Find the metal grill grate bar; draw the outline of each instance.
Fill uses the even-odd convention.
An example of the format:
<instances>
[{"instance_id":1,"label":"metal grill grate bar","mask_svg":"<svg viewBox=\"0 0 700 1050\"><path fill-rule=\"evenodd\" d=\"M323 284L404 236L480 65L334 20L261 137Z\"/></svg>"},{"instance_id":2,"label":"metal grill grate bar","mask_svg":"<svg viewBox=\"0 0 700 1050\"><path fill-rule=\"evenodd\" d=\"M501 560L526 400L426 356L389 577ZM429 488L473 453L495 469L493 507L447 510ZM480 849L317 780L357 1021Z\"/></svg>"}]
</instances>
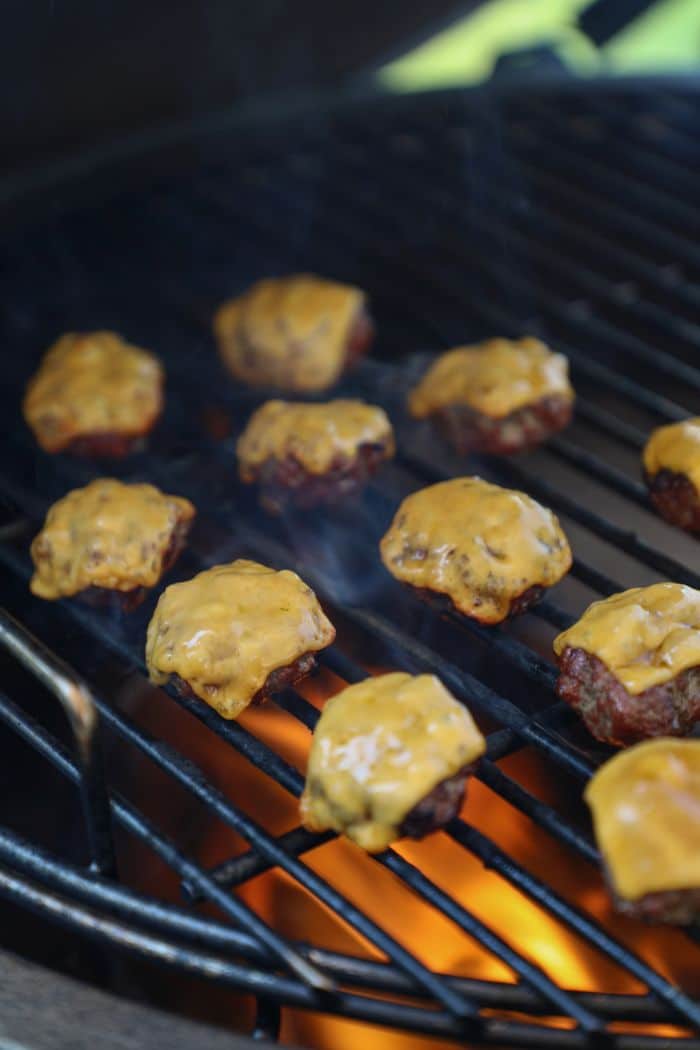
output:
<instances>
[{"instance_id":1,"label":"metal grill grate bar","mask_svg":"<svg viewBox=\"0 0 700 1050\"><path fill-rule=\"evenodd\" d=\"M423 165L420 183L411 167L407 169L406 178L416 183L408 200L412 204L427 197L435 211L445 211L451 228L468 230L473 225L482 228L486 236L499 240L505 237L510 250L518 244L527 257L528 252L543 247L532 241L519 240L513 229L488 218L488 212L470 212L466 222L462 217L461 201L444 193L430 195L429 187L441 170ZM536 292L533 284L523 272L505 268L497 257L479 256L477 265L472 255L456 249L451 241L444 249L454 254L461 271L477 268L495 273L506 285L514 283L522 288L526 297L532 301L538 299L565 322L573 320L570 312L561 308L557 300L540 289ZM333 192L339 199L341 216L351 210L354 217L364 209L370 222L393 215L403 216L400 209L402 187L386 184L386 193L380 196L374 188L358 187L351 196L341 187ZM700 371L682 364L677 359L655 347L651 348L610 326L607 334L656 367L663 365L666 370L693 388L700 384ZM363 229L326 215L323 223L337 234L353 242L362 235L371 235L371 229ZM418 271L411 260L390 249L382 249L394 267L414 270L421 285L430 271L423 265ZM459 301L462 295L450 273L443 271L432 287L434 293L444 297L449 291ZM214 187L208 191L206 200L215 202L227 215L236 209L233 202ZM571 269L585 284L586 272L579 263L570 263ZM588 366L586 359L579 356L576 364L584 372ZM672 326L676 323L673 315L664 314L663 319ZM380 165L375 183L381 184L383 169ZM649 392L640 387L638 393L646 399ZM475 303L477 309L485 309L485 303ZM296 203L293 197L287 196L291 207ZM285 196L284 191L277 188L275 194ZM587 281L598 280L590 272ZM596 334L606 336L601 327ZM601 326L603 322L596 320L595 324ZM399 218L398 233L402 230ZM633 302L630 308L639 308Z\"/></svg>"},{"instance_id":2,"label":"metal grill grate bar","mask_svg":"<svg viewBox=\"0 0 700 1050\"><path fill-rule=\"evenodd\" d=\"M635 533L619 527L577 503L554 486L540 478L534 479L517 464L510 462L498 464L498 473L510 482L527 491L545 505L558 510L624 552L635 557L668 578L696 587L700 586L700 576L682 564L659 551L644 541L639 539ZM401 457L413 470L424 477L443 480L446 475L431 464L404 452Z\"/></svg>"},{"instance_id":3,"label":"metal grill grate bar","mask_svg":"<svg viewBox=\"0 0 700 1050\"><path fill-rule=\"evenodd\" d=\"M292 874L296 874L294 864L254 823L241 815L192 770L191 762L185 768L169 748L164 752L160 746L97 698L99 709L106 722L146 753L158 764L209 805L223 819L248 839L257 851ZM389 862L390 869L399 875L414 889L506 961L537 991L545 995L557 1006L566 1010L588 1029L595 1030L600 1022L574 1004L562 1006L570 997L550 982L541 971L529 964L477 920L400 858ZM303 783L298 774L279 759L275 754L236 725L221 725L218 716L200 702L173 694L173 699L236 746L241 737L248 737L246 749L240 751L298 796ZM307 868L299 879L318 896L332 907L325 888L319 890L312 872ZM121 642L100 638L112 648L132 661L143 671L143 665L135 654L126 652ZM70 614L86 628L95 632L94 619L71 605ZM342 904L334 909L347 918L346 905ZM315 709L306 704L307 716L316 717ZM386 951L384 945L376 934L371 939ZM197 882L187 879L188 884L197 886ZM677 990L672 989L674 1000Z\"/></svg>"},{"instance_id":4,"label":"metal grill grate bar","mask_svg":"<svg viewBox=\"0 0 700 1050\"><path fill-rule=\"evenodd\" d=\"M132 806L122 799L113 798L112 809L116 818L124 827L147 843L181 878L197 888L208 899L213 901L235 922L269 948L282 963L313 988L331 991L334 987L333 983L274 932L240 900L223 892L214 880L210 879L203 870L189 860L164 836L145 820ZM59 772L76 784L80 784L80 770L59 742L0 691L0 719L52 763Z\"/></svg>"},{"instance_id":5,"label":"metal grill grate bar","mask_svg":"<svg viewBox=\"0 0 700 1050\"><path fill-rule=\"evenodd\" d=\"M273 258L307 269L310 260L333 273L342 249L340 277L363 273L376 296L384 330L399 344L423 332L432 345L459 341L475 322L515 336L535 309L571 362L577 383L595 388L596 401L579 398L578 419L637 455L646 435L619 407L654 419L675 421L688 413L668 392L693 395L700 387L693 356L700 342L694 311L700 301L698 252L692 236L700 221L693 166L676 158L681 147L700 160L700 148L672 122L693 116L696 108L677 98L663 102L667 130L658 147L636 115L627 127L628 98L578 107L574 94L562 107L512 100L491 109L479 101L415 113L397 137L380 114L325 122L291 140L288 160L280 161L280 147L253 143L234 191L229 159L219 159L195 184L152 193L142 214L162 241L156 288L158 313L170 313L169 324L152 329L179 346L169 371L175 385L188 379L191 345L200 345L212 295L230 261L233 229L252 258L247 275ZM698 1006L480 832L456 820L448 833L553 916L653 990L654 996L608 997L565 991L397 853L380 858L410 889L511 965L523 980L513 987L434 974L393 947L395 962L377 963L275 941L252 913L223 910L246 933L162 906L152 916L155 931L195 941L185 965L281 1001L455 1038L483 1007L563 1013L579 1025L568 1031L482 1016L469 1032L478 1042L543 1047L596 1045L609 1018L700 1021ZM600 756L575 746L569 738L578 725L569 708L550 701L556 670L516 637L450 618L534 686L549 706L532 714L415 638L389 615L346 603L322 563L309 566L283 529L257 536L257 517L241 508L236 542L271 564L292 565L344 614L343 618L406 669L436 671L456 695L504 727L490 734L481 778L494 792L589 864L600 865L591 839L495 765L496 760L530 746L580 781L588 778ZM332 837L312 835L299 827L275 839L213 788L202 775L100 699L104 719L250 842L250 849L212 872L203 872L117 797L111 801L117 818L176 869L192 899L236 901L225 890L277 865L345 916L350 905L298 858ZM145 293L140 290L128 310L111 288L114 266L132 261L119 234L105 247L86 224L79 232L80 251L57 235L47 254L15 249L17 267L28 266L34 280L18 282L8 329L14 344L27 347L37 322L65 325L70 310L97 318L104 307L137 329L150 315ZM86 927L113 893L125 917L149 924L138 898L109 884L70 883L65 865L43 866L0 828L0 860L27 877L0 868L0 892ZM490 472L525 489L616 549L666 576L698 585L700 576L675 558L590 510L522 465L487 463ZM187 438L142 462L149 477L212 505L195 473L206 462L222 482L230 470L233 445ZM575 438L556 438L549 450L559 462L648 513L647 495L637 480L579 444ZM174 699L290 792L299 795L299 772L238 725L225 723L198 701ZM0 696L0 715L73 780L78 774L48 736ZM432 998L430 1009L338 991L330 997L304 983L315 976L344 984ZM144 667L132 645L110 637L107 622L70 608L78 625L130 667ZM446 476L408 447L394 479L397 485ZM606 573L578 556L571 576L602 595L621 589ZM605 1031L611 1047L661 1050L665 1037ZM332 648L321 661L347 682L365 674L344 652ZM290 691L280 699L288 713L312 729L317 711ZM35 465L22 440L13 434L7 446L18 458L9 471L14 479ZM328 532L349 556L364 543L346 522ZM598 150L596 135L607 126L619 128L628 149ZM45 503L8 478L7 491L36 516ZM3 563L24 578L29 565L8 540L0 548ZM536 613L545 623L566 627L572 617L549 600ZM86 481L92 468L61 465L53 472L66 486ZM351 913L355 927L379 947L385 942L359 909ZM128 928L105 922L94 933L125 946ZM644 387L649 370L661 366L670 381L663 392ZM162 955L162 938L139 933L137 951ZM63 285L38 304L35 290L60 270ZM226 499L209 517L230 528L234 502ZM302 979L269 971L277 958L293 960ZM552 145L543 171L538 145L544 118ZM191 384L200 392L218 381L207 365ZM655 334L670 336L679 354L656 350ZM536 191L536 200L518 196L518 171ZM184 281L176 249L185 242L190 281ZM249 958L261 969L244 968L216 951ZM588 356L588 348L614 357L612 365ZM243 399L226 403L240 412L253 404ZM516 161L510 171L501 163L510 148ZM379 367L357 383L370 388ZM697 1047L697 1040L674 1039L674 1045ZM173 245L173 260L163 257L163 245ZM82 313L85 285L93 298ZM659 252L667 252L674 264L659 263ZM475 240L494 249L474 253Z\"/></svg>"},{"instance_id":6,"label":"metal grill grate bar","mask_svg":"<svg viewBox=\"0 0 700 1050\"><path fill-rule=\"evenodd\" d=\"M636 536L603 519L598 515L578 505L542 481L533 481L512 463L501 471L520 475L520 484L544 502L563 512L609 542L642 561L666 576L696 587L700 586L700 576L666 555L661 554ZM612 484L623 495L648 510L647 500L643 489L595 457L577 450L566 443L557 444L556 439L553 444L563 458L568 457L569 461L576 457L576 465L598 480ZM418 467L424 474L426 466L413 458L404 456L414 470Z\"/></svg>"},{"instance_id":7,"label":"metal grill grate bar","mask_svg":"<svg viewBox=\"0 0 700 1050\"><path fill-rule=\"evenodd\" d=\"M558 895L526 871L484 834L469 826L459 819L454 819L447 830L452 837L478 856L488 868L493 868L542 906L565 921L569 927L575 930L616 962L621 963L673 1008L677 1008L679 990L669 985L639 959L608 935L603 928L591 920L581 911L568 904ZM284 708L290 711L312 730L319 717L319 712L310 704L297 695L293 704L284 703ZM700 1006L689 999L681 1010L681 1015L697 1024L700 1020ZM300 778L299 793L303 783ZM689 1006L691 1013L685 1012Z\"/></svg>"}]
</instances>

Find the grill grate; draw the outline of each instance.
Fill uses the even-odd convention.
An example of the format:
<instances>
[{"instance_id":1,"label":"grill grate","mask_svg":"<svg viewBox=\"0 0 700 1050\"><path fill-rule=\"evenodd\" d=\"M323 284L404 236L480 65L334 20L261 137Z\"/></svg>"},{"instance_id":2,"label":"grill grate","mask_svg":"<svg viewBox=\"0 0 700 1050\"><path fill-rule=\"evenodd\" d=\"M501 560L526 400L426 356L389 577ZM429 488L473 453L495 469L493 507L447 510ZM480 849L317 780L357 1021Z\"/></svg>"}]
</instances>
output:
<instances>
[{"instance_id":1,"label":"grill grate","mask_svg":"<svg viewBox=\"0 0 700 1050\"><path fill-rule=\"evenodd\" d=\"M578 790L605 754L581 732L569 708L554 701L547 640L593 597L662 576L699 586L697 546L650 515L637 477L639 449L650 426L698 411L699 215L695 89L668 86L652 90L630 87L548 89L537 94L451 93L350 106L203 144L197 177L166 181L95 208L60 217L7 243L2 252L8 292L4 339L14 349L3 407L7 460L0 488L18 513L0 532L0 553L13 611L41 634L72 636L142 673L143 628L153 603L122 624L73 603L49 606L26 596L27 541L50 501L96 474L94 465L42 456L17 417L19 392L45 346L62 329L112 326L164 355L170 376L167 415L148 452L123 469L193 498L201 510L196 538L178 573L243 553L298 570L382 663L406 670L431 670L493 726L480 776L489 788L588 864L600 864L587 832L500 767L498 762L529 747L559 768ZM275 1003L320 1010L434 1035L494 1045L572 1047L607 1044L630 1050L666 1046L670 1037L611 1028L614 1021L678 1023L676 1045L700 1048L700 1006L601 925L507 853L482 829L455 819L446 835L647 988L641 995L571 992L393 849L366 863L377 863L515 972L517 983L467 979L434 972L307 864L303 856L329 839L296 828L276 838L222 792L185 756L155 739L93 687L104 727L137 748L249 844L247 851L207 871L134 804L112 792L112 819L150 847L181 879L189 904L167 905L65 862L0 827L0 893L97 939L255 994L267 1028L275 1024ZM233 437L215 441L199 423L213 403L240 422L255 402L221 379L206 329L214 302L260 275L305 267L355 281L370 289L380 330L379 360L365 363L344 389L385 403L399 423L400 458L349 521L321 514L312 529L294 520L267 522L234 482ZM571 580L518 624L492 630L438 619L398 592L377 570L376 538L405 491L467 468L524 489L563 515L577 555ZM423 361L418 353L492 334L540 333L569 355L580 396L574 428L542 451L509 463L475 459L461 464L401 417L402 395ZM284 871L380 950L384 963L291 942L276 933L230 890L274 866ZM298 771L239 723L225 723L203 703L171 694L172 699L294 796L303 786ZM80 782L79 766L57 738L0 691L0 718L71 781ZM321 662L346 682L366 674L346 648L333 647ZM318 713L301 695L289 689L276 703L310 729ZM198 900L215 902L224 920L205 918L193 909ZM549 1025L546 1017L569 1018L569 1029Z\"/></svg>"}]
</instances>

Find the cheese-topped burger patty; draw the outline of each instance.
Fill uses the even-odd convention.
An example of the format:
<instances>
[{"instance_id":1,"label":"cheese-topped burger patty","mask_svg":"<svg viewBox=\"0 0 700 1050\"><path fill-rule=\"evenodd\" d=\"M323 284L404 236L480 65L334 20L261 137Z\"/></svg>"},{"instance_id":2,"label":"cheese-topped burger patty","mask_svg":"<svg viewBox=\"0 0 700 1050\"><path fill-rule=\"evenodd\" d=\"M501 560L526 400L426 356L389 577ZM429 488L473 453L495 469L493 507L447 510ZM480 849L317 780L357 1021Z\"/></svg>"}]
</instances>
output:
<instances>
[{"instance_id":1,"label":"cheese-topped burger patty","mask_svg":"<svg viewBox=\"0 0 700 1050\"><path fill-rule=\"evenodd\" d=\"M164 374L162 366L153 354L129 344L113 332L100 331L84 334L70 333L63 336L47 351L38 370L28 384L23 404L24 417L44 451L53 453L68 451L78 454L100 456L122 456L133 450L151 429L162 412Z\"/></svg>"},{"instance_id":2,"label":"cheese-topped burger patty","mask_svg":"<svg viewBox=\"0 0 700 1050\"><path fill-rule=\"evenodd\" d=\"M486 624L495 624L529 607L568 572L572 559L569 544L554 514L523 493L503 488L476 477L462 477L439 483L412 494L403 501L380 545L383 563L394 577L424 594L445 596L460 613Z\"/></svg>"},{"instance_id":3,"label":"cheese-topped burger patty","mask_svg":"<svg viewBox=\"0 0 700 1050\"><path fill-rule=\"evenodd\" d=\"M580 713L591 733L602 741L617 744L629 744L649 737L688 734L700 718L700 591L681 584L666 582L629 590L592 604L579 621L555 639L554 649L559 665L558 694Z\"/></svg>"},{"instance_id":4,"label":"cheese-topped burger patty","mask_svg":"<svg viewBox=\"0 0 700 1050\"><path fill-rule=\"evenodd\" d=\"M652 434L644 449L643 456L644 473L653 505L666 520L690 532L700 532L700 416L658 428Z\"/></svg>"},{"instance_id":5,"label":"cheese-topped burger patty","mask_svg":"<svg viewBox=\"0 0 700 1050\"><path fill-rule=\"evenodd\" d=\"M480 344L453 349L439 356L409 396L409 411L416 418L432 418L459 452L479 451L496 454L507 454L536 446L569 423L573 409L574 393L568 379L568 363L565 356L551 352L540 340L526 337L519 340L493 339Z\"/></svg>"},{"instance_id":6,"label":"cheese-topped burger patty","mask_svg":"<svg viewBox=\"0 0 700 1050\"><path fill-rule=\"evenodd\" d=\"M301 507L309 507L324 503L333 503L358 491L384 460L391 458L394 452L393 429L383 409L357 400L337 400L325 403L299 403L275 400L267 402L254 413L237 445L240 478L247 483L259 482L261 500L268 509L276 512L289 502Z\"/></svg>"},{"instance_id":7,"label":"cheese-topped burger patty","mask_svg":"<svg viewBox=\"0 0 700 1050\"><path fill-rule=\"evenodd\" d=\"M330 829L343 833L368 852L379 852L404 834L418 839L455 817L463 800L466 775L485 749L485 742L467 709L455 699L435 676L392 673L366 679L343 690L327 703L315 729L301 805L302 822L314 832Z\"/></svg>"},{"instance_id":8,"label":"cheese-topped burger patty","mask_svg":"<svg viewBox=\"0 0 700 1050\"><path fill-rule=\"evenodd\" d=\"M314 666L314 653L333 643L335 629L326 617L313 591L291 570L278 571L256 562L239 559L229 564L215 566L182 583L172 584L161 596L147 631L146 659L151 681L160 685L172 678L178 687L203 699L225 718L235 718L249 705L305 677Z\"/></svg>"},{"instance_id":9,"label":"cheese-topped burger patty","mask_svg":"<svg viewBox=\"0 0 700 1050\"><path fill-rule=\"evenodd\" d=\"M214 329L223 361L235 377L250 386L300 393L320 392L334 385L348 365L368 350L375 332L367 310L365 294L359 289L311 275L302 274L259 281L240 296L223 304L215 316Z\"/></svg>"},{"instance_id":10,"label":"cheese-topped burger patty","mask_svg":"<svg viewBox=\"0 0 700 1050\"><path fill-rule=\"evenodd\" d=\"M623 913L650 921L688 924L700 916L700 741L660 738L639 744L616 755L602 766L590 781L584 795L592 813L596 838L604 859L616 906Z\"/></svg>"},{"instance_id":11,"label":"cheese-topped burger patty","mask_svg":"<svg viewBox=\"0 0 700 1050\"><path fill-rule=\"evenodd\" d=\"M135 605L173 564L183 546L196 510L188 499L165 494L150 484L126 484L114 479L102 478L69 493L50 508L43 527L32 543L31 553L36 570L30 584L33 594L51 600L80 594L93 600L117 592L126 599L127 607Z\"/></svg>"}]
</instances>

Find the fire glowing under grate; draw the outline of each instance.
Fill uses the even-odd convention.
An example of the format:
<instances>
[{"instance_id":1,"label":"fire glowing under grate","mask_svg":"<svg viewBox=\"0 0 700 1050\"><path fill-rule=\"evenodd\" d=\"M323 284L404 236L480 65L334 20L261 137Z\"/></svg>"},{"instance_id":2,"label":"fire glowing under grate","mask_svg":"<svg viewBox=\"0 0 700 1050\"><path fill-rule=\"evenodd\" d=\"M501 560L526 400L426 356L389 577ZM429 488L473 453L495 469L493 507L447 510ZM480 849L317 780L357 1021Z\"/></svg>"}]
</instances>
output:
<instances>
[{"instance_id":1,"label":"fire glowing under grate","mask_svg":"<svg viewBox=\"0 0 700 1050\"><path fill-rule=\"evenodd\" d=\"M18 417L19 392L43 349L61 330L111 326L161 354L168 370L168 408L147 453L116 469L121 476L147 479L193 499L201 512L190 549L170 579L241 554L301 572L339 621L339 644L322 656L323 675L306 690L285 692L271 710L227 724L200 701L169 697L290 797L292 807L302 787L303 727L312 728L323 696L379 667L435 671L491 731L479 781L461 816L435 839L361 859L351 847L291 826L280 833L261 817L254 800L193 764L184 738L180 751L145 729L101 682L93 688L105 731L141 752L248 846L210 868L156 824L144 804L111 793L112 818L177 874L188 903L176 905L77 868L0 827L0 893L104 942L256 995L261 1031L274 1028L277 1004L473 1043L538 1047L608 1045L623 1047L700 1046L695 931L650 931L610 916L588 828L577 807L582 785L607 752L588 738L569 709L553 700L549 642L593 597L663 577L700 586L697 545L650 515L638 474L639 451L651 426L699 411L697 230L700 220L696 143L690 131L700 103L693 92L668 87L653 94L631 88L608 92L574 89L527 98L485 93L378 102L204 144L197 178L175 180L45 223L2 249L8 277L5 467L0 490L9 507L0 540L10 610L40 637L66 639L60 650L95 684L102 658L143 673L143 637L153 600L129 618L88 611L75 602L49 606L27 596L28 542L49 502L98 473L97 466L39 453ZM397 423L400 456L360 506L346 513L267 520L235 480L234 439L256 401L226 381L216 362L207 328L213 304L261 275L309 268L367 287L378 319L380 359L363 364L342 390L384 403ZM445 476L475 471L525 490L560 514L576 554L571 576L538 609L513 625L491 630L440 619L401 593L378 564L377 539L404 493ZM578 395L576 424L542 451L512 461L458 460L402 416L403 395L425 352L497 334L535 333L569 355ZM0 717L70 780L80 780L78 765L60 742L2 691ZM450 977L429 947L432 931L447 930L442 950L461 963ZM322 937L335 912L350 950L331 950ZM551 872L522 840L551 844ZM200 899L216 904L216 919L196 910Z\"/></svg>"}]
</instances>

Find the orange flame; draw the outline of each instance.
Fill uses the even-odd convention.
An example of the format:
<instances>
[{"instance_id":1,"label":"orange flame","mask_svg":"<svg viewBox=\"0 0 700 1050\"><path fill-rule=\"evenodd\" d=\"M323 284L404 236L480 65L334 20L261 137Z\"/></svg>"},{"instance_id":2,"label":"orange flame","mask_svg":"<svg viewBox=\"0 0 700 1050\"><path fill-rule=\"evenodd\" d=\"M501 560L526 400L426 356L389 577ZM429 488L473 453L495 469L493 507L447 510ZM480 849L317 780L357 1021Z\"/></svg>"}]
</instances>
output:
<instances>
[{"instance_id":1,"label":"orange flame","mask_svg":"<svg viewBox=\"0 0 700 1050\"><path fill-rule=\"evenodd\" d=\"M423 842L402 841L394 848L525 957L535 962L560 985L574 990L641 993L643 988L616 964L606 958L442 832ZM600 922L613 936L639 953L660 972L692 993L700 992L700 980L691 947L678 930L646 927L615 915L599 874L480 782L472 778L461 816L495 841L528 870ZM337 839L306 854L302 859L432 969L472 978L510 982L517 979L510 969L445 917L414 895L402 882L345 839ZM205 769L216 785L276 835L299 825L298 804L286 791L185 715L185 726L170 714L167 727L158 716L158 732L177 743L179 736L187 753ZM287 937L374 959L382 957L343 921L285 874L275 870L250 881L238 891L267 921ZM451 1045L352 1021L285 1009L281 1041L327 1050L354 1050L362 1044L387 1050L423 1050ZM310 738L308 730L284 711L270 705L246 710L240 722L300 770L304 769ZM524 751L500 763L501 768L538 797L555 805L562 786L534 753ZM197 836L197 858L209 867L244 850L247 845L219 824L206 824ZM324 673L301 690L318 707L342 686L332 675ZM646 1026L646 1033L672 1034L676 1029Z\"/></svg>"}]
</instances>

